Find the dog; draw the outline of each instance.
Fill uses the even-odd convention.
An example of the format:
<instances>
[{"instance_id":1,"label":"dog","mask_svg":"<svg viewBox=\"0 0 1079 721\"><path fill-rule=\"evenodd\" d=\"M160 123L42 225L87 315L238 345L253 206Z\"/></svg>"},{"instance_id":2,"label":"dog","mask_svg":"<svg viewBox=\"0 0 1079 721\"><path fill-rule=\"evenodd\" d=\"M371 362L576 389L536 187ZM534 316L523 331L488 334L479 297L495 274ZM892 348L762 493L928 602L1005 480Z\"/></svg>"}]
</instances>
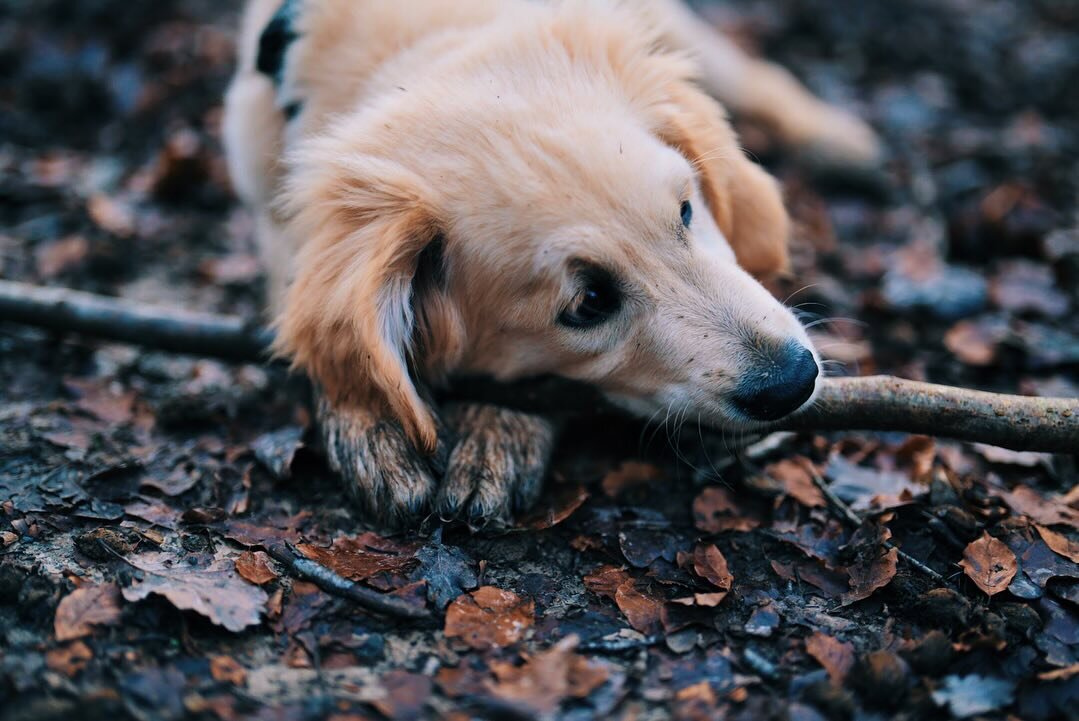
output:
<instances>
[{"instance_id":1,"label":"dog","mask_svg":"<svg viewBox=\"0 0 1079 721\"><path fill-rule=\"evenodd\" d=\"M258 243L268 269L269 307L276 326L276 350L313 379L318 395L317 420L330 464L368 514L387 525L406 526L432 513L474 524L505 523L538 498L557 429L550 418L476 403L436 408L429 392L457 373L484 374L503 381L551 374L588 383L624 409L645 418L672 411L720 428L751 428L794 412L812 401L819 360L800 322L757 281L786 269L789 222L777 182L742 152L722 105L759 120L787 145L853 164L873 163L878 151L874 135L861 121L814 98L784 70L746 56L676 0L601 1L459 0L250 0L242 22L238 70L225 98L224 139L235 189L256 216Z\"/></svg>"}]
</instances>

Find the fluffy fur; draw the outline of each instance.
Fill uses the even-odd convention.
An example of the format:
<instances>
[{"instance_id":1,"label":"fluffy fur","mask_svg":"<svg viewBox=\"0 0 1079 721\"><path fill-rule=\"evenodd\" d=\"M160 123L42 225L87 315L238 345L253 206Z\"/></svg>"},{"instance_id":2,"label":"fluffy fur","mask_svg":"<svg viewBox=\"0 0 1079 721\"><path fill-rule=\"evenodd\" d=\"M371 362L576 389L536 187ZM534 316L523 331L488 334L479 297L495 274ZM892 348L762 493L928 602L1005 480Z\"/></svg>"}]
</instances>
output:
<instances>
[{"instance_id":1,"label":"fluffy fur","mask_svg":"<svg viewBox=\"0 0 1079 721\"><path fill-rule=\"evenodd\" d=\"M273 77L257 70L260 36L280 6L279 0L252 0L244 19L239 70L226 100L225 134L236 188L258 215L259 240L272 278L270 304L277 321L278 351L315 379L323 396L320 418L331 461L368 508L386 519L409 520L435 504L442 514L503 519L535 498L555 432L549 421L490 408L455 409L443 425L424 390L455 372L483 373L505 380L551 372L595 384L617 403L646 416L674 406L715 425L738 426L749 422L729 401L741 377L760 371L760 347L787 341L810 345L799 323L752 278L786 269L788 220L776 182L743 154L720 106L697 85L692 51L715 62L708 40L758 76L762 65L744 58L672 1L536 3L519 0L408 0L289 0L290 42ZM580 268L596 266L612 274L625 294L624 307L609 323L585 331L558 324L559 313L581 299ZM835 139L788 119L790 138L868 161L874 152L871 133ZM795 111L848 119L785 80L779 84ZM707 80L750 107L761 93L712 73ZM679 205L688 201L698 210L688 229L679 222ZM436 463L442 445L448 469Z\"/></svg>"}]
</instances>

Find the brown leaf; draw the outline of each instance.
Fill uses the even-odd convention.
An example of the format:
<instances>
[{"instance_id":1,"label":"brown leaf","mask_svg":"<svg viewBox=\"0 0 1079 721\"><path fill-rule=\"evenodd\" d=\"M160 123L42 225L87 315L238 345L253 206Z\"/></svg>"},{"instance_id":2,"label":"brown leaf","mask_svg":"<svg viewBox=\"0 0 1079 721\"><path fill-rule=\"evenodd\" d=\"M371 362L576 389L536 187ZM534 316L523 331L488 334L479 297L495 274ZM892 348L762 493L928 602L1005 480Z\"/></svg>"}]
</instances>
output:
<instances>
[{"instance_id":1,"label":"brown leaf","mask_svg":"<svg viewBox=\"0 0 1079 721\"><path fill-rule=\"evenodd\" d=\"M534 603L530 600L522 599L512 592L489 586L483 586L468 594L463 594L450 604L446 612L444 633L447 638L460 638L471 648L479 650L507 646L521 640L534 622Z\"/></svg>"},{"instance_id":2,"label":"brown leaf","mask_svg":"<svg viewBox=\"0 0 1079 721\"><path fill-rule=\"evenodd\" d=\"M729 571L727 562L724 556L714 544L699 545L695 548L693 556L693 564L695 572L701 577L706 579L722 591L729 592L733 584L733 577Z\"/></svg>"},{"instance_id":3,"label":"brown leaf","mask_svg":"<svg viewBox=\"0 0 1079 721\"><path fill-rule=\"evenodd\" d=\"M642 592L634 581L630 580L619 587L615 593L614 600L621 611L635 630L645 634L652 634L658 632L661 624L664 601Z\"/></svg>"},{"instance_id":4,"label":"brown leaf","mask_svg":"<svg viewBox=\"0 0 1079 721\"><path fill-rule=\"evenodd\" d=\"M966 365L980 367L992 365L996 361L997 350L1003 335L1000 329L993 325L964 320L957 323L947 331L944 337L944 343L948 350L959 360Z\"/></svg>"},{"instance_id":5,"label":"brown leaf","mask_svg":"<svg viewBox=\"0 0 1079 721\"><path fill-rule=\"evenodd\" d=\"M605 667L574 652L578 642L577 636L570 635L549 649L526 659L524 665L518 666L505 662L491 663L491 669L497 678L497 683L490 684L490 689L494 695L513 703L525 706L539 714L551 714L568 698L583 699L607 680L608 672Z\"/></svg>"},{"instance_id":6,"label":"brown leaf","mask_svg":"<svg viewBox=\"0 0 1079 721\"><path fill-rule=\"evenodd\" d=\"M279 577L270 564L268 555L262 551L253 552L245 550L235 561L236 571L246 580L257 585L263 585Z\"/></svg>"},{"instance_id":7,"label":"brown leaf","mask_svg":"<svg viewBox=\"0 0 1079 721\"><path fill-rule=\"evenodd\" d=\"M93 657L92 650L83 641L79 640L68 645L48 651L45 655L45 663L48 668L71 677L82 671Z\"/></svg>"},{"instance_id":8,"label":"brown leaf","mask_svg":"<svg viewBox=\"0 0 1079 721\"><path fill-rule=\"evenodd\" d=\"M211 675L214 680L230 683L236 686L242 686L246 683L247 670L233 658L226 655L218 655L210 658L210 667Z\"/></svg>"},{"instance_id":9,"label":"brown leaf","mask_svg":"<svg viewBox=\"0 0 1079 721\"><path fill-rule=\"evenodd\" d=\"M1076 563L1079 563L1079 544L1066 536L1053 530L1036 523L1036 528L1042 538L1045 542L1053 551L1066 558Z\"/></svg>"},{"instance_id":10,"label":"brown leaf","mask_svg":"<svg viewBox=\"0 0 1079 721\"><path fill-rule=\"evenodd\" d=\"M1018 569L1018 564L1014 553L1001 541L984 532L982 537L968 544L959 564L979 588L989 596L1002 592L1007 588Z\"/></svg>"},{"instance_id":11,"label":"brown leaf","mask_svg":"<svg viewBox=\"0 0 1079 721\"><path fill-rule=\"evenodd\" d=\"M897 570L898 550L894 547L875 559L860 562L848 568L850 589L843 597L843 605L848 605L857 601L867 598L877 590L889 584L896 574Z\"/></svg>"},{"instance_id":12,"label":"brown leaf","mask_svg":"<svg viewBox=\"0 0 1079 721\"><path fill-rule=\"evenodd\" d=\"M824 633L816 632L806 640L806 650L808 654L818 661L826 671L834 684L840 685L854 664L854 648L853 644L841 641Z\"/></svg>"},{"instance_id":13,"label":"brown leaf","mask_svg":"<svg viewBox=\"0 0 1079 721\"><path fill-rule=\"evenodd\" d=\"M104 584L83 586L62 599L57 608L54 623L56 638L60 641L66 641L89 635L94 625L112 625L119 621L121 615L120 594L118 587L113 582Z\"/></svg>"},{"instance_id":14,"label":"brown leaf","mask_svg":"<svg viewBox=\"0 0 1079 721\"><path fill-rule=\"evenodd\" d=\"M50 279L81 264L85 259L89 250L89 245L85 237L79 236L71 236L60 240L39 245L35 250L36 269L39 276L44 279Z\"/></svg>"},{"instance_id":15,"label":"brown leaf","mask_svg":"<svg viewBox=\"0 0 1079 721\"><path fill-rule=\"evenodd\" d=\"M423 712L432 691L433 681L429 676L400 669L393 669L384 674L380 680L380 684L385 693L382 697L371 701L372 705L383 715L392 721L403 721L424 718Z\"/></svg>"},{"instance_id":16,"label":"brown leaf","mask_svg":"<svg viewBox=\"0 0 1079 721\"><path fill-rule=\"evenodd\" d=\"M1011 509L1016 513L1028 516L1037 523L1049 526L1059 524L1068 525L1074 528L1079 528L1079 511L1068 506L1057 498L1045 498L1029 486L1019 485L1011 491L1003 491L999 493Z\"/></svg>"},{"instance_id":17,"label":"brown leaf","mask_svg":"<svg viewBox=\"0 0 1079 721\"><path fill-rule=\"evenodd\" d=\"M665 477L664 470L652 464L631 461L626 461L617 468L611 471L603 478L601 485L604 492L608 497L615 498L631 488L654 481L662 481Z\"/></svg>"},{"instance_id":18,"label":"brown leaf","mask_svg":"<svg viewBox=\"0 0 1079 721\"><path fill-rule=\"evenodd\" d=\"M657 632L661 623L661 615L664 604L663 600L649 595L641 591L636 580L623 569L615 566L604 565L584 577L584 585L589 591L613 600L635 630L647 634Z\"/></svg>"},{"instance_id":19,"label":"brown leaf","mask_svg":"<svg viewBox=\"0 0 1079 721\"><path fill-rule=\"evenodd\" d=\"M162 553L148 553L130 560L131 564L145 573L145 579L123 590L124 599L135 602L153 594L161 595L180 610L192 610L206 617L213 623L235 632L258 623L268 598L263 590L244 581L236 572L232 560L219 558L204 566L195 566L179 563L172 565L174 558Z\"/></svg>"},{"instance_id":20,"label":"brown leaf","mask_svg":"<svg viewBox=\"0 0 1079 721\"><path fill-rule=\"evenodd\" d=\"M792 497L804 506L811 507L826 507L826 501L821 491L816 485L806 465L810 463L809 459L801 458L785 459L769 465L765 469L765 473L781 483L785 494Z\"/></svg>"},{"instance_id":21,"label":"brown leaf","mask_svg":"<svg viewBox=\"0 0 1079 721\"><path fill-rule=\"evenodd\" d=\"M414 557L417 546L397 543L381 537L372 532L366 532L355 537L342 537L335 539L329 548L321 547L308 544L297 544L297 549L305 556L329 568L343 577L353 581L363 581L381 573L402 573L415 566L418 562Z\"/></svg>"},{"instance_id":22,"label":"brown leaf","mask_svg":"<svg viewBox=\"0 0 1079 721\"><path fill-rule=\"evenodd\" d=\"M761 525L757 519L745 516L740 508L733 500L729 492L722 488L716 487L707 487L694 500L692 509L696 528L707 533L718 533L726 531L749 531Z\"/></svg>"},{"instance_id":23,"label":"brown leaf","mask_svg":"<svg viewBox=\"0 0 1079 721\"><path fill-rule=\"evenodd\" d=\"M561 523L571 516L591 496L585 486L578 484L564 483L555 485L533 509L517 520L516 526L536 530L545 530Z\"/></svg>"}]
</instances>

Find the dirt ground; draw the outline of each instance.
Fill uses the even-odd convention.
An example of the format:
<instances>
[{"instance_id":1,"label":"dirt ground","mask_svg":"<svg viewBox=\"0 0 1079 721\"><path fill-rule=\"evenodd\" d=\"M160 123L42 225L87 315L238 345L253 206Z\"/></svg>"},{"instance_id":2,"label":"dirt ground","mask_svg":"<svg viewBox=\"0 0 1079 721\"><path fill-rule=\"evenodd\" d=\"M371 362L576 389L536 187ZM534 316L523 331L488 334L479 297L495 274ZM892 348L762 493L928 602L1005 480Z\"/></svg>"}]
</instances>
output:
<instances>
[{"instance_id":1,"label":"dirt ground","mask_svg":"<svg viewBox=\"0 0 1079 721\"><path fill-rule=\"evenodd\" d=\"M452 525L389 538L363 526L312 446L303 384L271 366L230 365L0 324L0 718L6 720L336 719L813 719L1079 718L1079 496L1075 460L896 434L777 436L733 455L734 440L675 422L643 430L629 421L578 425L567 432L544 503L508 534L480 534ZM773 289L805 314L834 374L886 374L1033 395L1079 396L1079 4L1065 0L738 0L705 11L747 46L783 62L822 96L862 112L884 136L890 158L880 175L841 178L777 148L747 119L737 120L747 147L782 178L797 225L793 275ZM0 277L257 318L261 282L249 218L231 195L220 149L221 96L231 70L237 3L205 0L3 0L0 11ZM429 616L416 620L380 615L321 589L266 554L282 547ZM858 517L851 520L820 490L816 476Z\"/></svg>"}]
</instances>

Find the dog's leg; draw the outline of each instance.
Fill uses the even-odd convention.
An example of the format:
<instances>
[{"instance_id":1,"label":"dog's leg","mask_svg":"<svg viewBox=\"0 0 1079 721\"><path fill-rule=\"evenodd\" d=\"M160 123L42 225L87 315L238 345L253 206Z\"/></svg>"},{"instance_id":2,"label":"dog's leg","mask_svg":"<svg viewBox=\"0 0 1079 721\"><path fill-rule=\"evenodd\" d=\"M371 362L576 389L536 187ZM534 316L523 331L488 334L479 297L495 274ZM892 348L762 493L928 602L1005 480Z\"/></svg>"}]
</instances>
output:
<instances>
[{"instance_id":1,"label":"dog's leg","mask_svg":"<svg viewBox=\"0 0 1079 721\"><path fill-rule=\"evenodd\" d=\"M429 511L436 484L437 459L425 455L413 446L398 423L381 414L358 408L343 409L333 407L325 398L319 398L317 419L322 441L331 468L341 476L347 490L359 505L382 526L401 527L420 520Z\"/></svg>"},{"instance_id":2,"label":"dog's leg","mask_svg":"<svg viewBox=\"0 0 1079 721\"><path fill-rule=\"evenodd\" d=\"M461 518L478 525L509 523L514 513L525 510L533 504L539 495L556 434L555 424L547 418L489 405L477 404L455 404L446 408L443 416L451 431L456 434L456 444L449 456L446 473L435 503L435 510L445 518Z\"/></svg>"},{"instance_id":3,"label":"dog's leg","mask_svg":"<svg viewBox=\"0 0 1079 721\"><path fill-rule=\"evenodd\" d=\"M636 0L652 22L661 27L670 46L690 52L700 65L702 86L730 110L762 122L784 143L798 150L819 164L840 167L872 167L880 162L880 144L876 135L866 123L849 112L825 103L813 95L789 72L776 64L749 57L730 40L700 19L680 0Z\"/></svg>"}]
</instances>

